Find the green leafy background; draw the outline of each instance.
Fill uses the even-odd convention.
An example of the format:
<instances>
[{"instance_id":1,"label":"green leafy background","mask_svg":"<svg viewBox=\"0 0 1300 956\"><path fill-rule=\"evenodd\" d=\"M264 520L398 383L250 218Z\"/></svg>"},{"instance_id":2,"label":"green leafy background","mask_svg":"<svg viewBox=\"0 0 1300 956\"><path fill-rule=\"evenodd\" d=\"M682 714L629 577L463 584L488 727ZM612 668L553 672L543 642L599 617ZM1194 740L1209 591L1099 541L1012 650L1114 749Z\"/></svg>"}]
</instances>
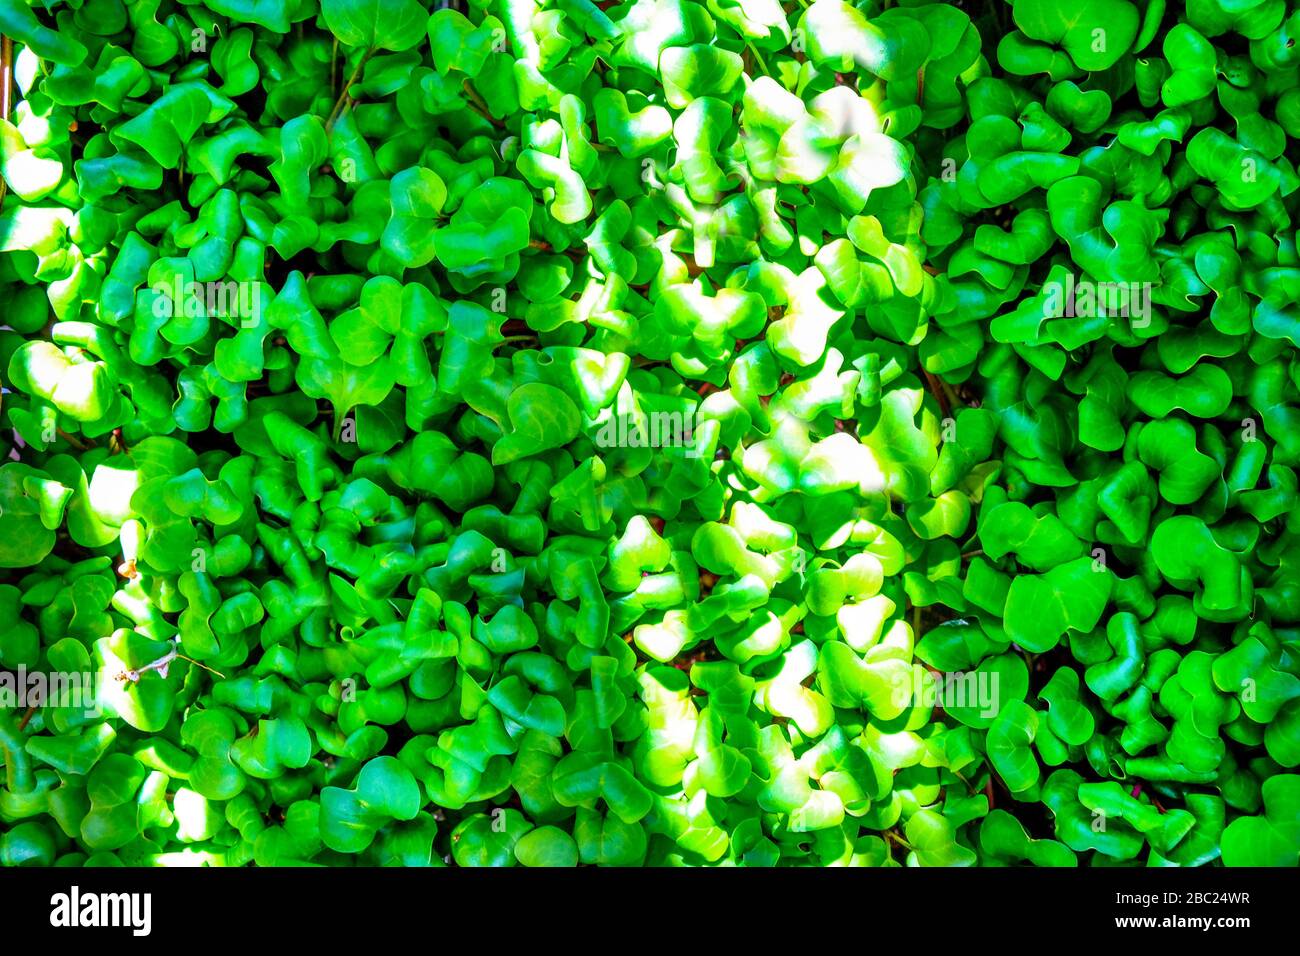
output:
<instances>
[{"instance_id":1,"label":"green leafy background","mask_svg":"<svg viewBox=\"0 0 1300 956\"><path fill-rule=\"evenodd\" d=\"M13 109L1 122L0 282L6 287L0 342L0 673L97 671L97 707L0 706L0 865L440 865L1295 866L1300 860L1300 256L1297 252L1300 14L1291 0L1021 0L975 4L738 0L256 0L0 0ZM1124 315L1062 303L1058 291L1097 283L1146 289L1149 308Z\"/></svg>"}]
</instances>

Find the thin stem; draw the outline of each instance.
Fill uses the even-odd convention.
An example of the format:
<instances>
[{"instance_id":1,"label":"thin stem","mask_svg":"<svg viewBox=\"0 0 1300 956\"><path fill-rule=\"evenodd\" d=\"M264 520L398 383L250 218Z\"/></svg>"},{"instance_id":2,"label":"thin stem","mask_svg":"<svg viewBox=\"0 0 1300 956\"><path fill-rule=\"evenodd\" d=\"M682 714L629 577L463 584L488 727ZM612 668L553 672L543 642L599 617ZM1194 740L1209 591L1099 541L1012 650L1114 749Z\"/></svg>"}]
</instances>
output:
<instances>
[{"instance_id":1,"label":"thin stem","mask_svg":"<svg viewBox=\"0 0 1300 956\"><path fill-rule=\"evenodd\" d=\"M4 757L6 786L10 793L20 794L32 792L35 786L31 764L31 759L25 749L25 741L14 725L12 714L6 710L0 710L0 757Z\"/></svg>"},{"instance_id":2,"label":"thin stem","mask_svg":"<svg viewBox=\"0 0 1300 956\"><path fill-rule=\"evenodd\" d=\"M330 87L332 96L337 96L337 65L339 41L337 37L334 37L332 46L330 66Z\"/></svg>"},{"instance_id":3,"label":"thin stem","mask_svg":"<svg viewBox=\"0 0 1300 956\"><path fill-rule=\"evenodd\" d=\"M498 125L496 120L493 117L477 104L471 101L468 105L470 110L494 125Z\"/></svg>"},{"instance_id":4,"label":"thin stem","mask_svg":"<svg viewBox=\"0 0 1300 956\"><path fill-rule=\"evenodd\" d=\"M914 850L913 846L901 837L897 835L894 831L890 830L884 832L886 836L901 846L909 850Z\"/></svg>"},{"instance_id":5,"label":"thin stem","mask_svg":"<svg viewBox=\"0 0 1300 956\"><path fill-rule=\"evenodd\" d=\"M0 89L0 109L3 115L7 120L12 109L12 79L13 57L13 39L3 35L0 39L0 61L3 65L4 69L3 85Z\"/></svg>"},{"instance_id":6,"label":"thin stem","mask_svg":"<svg viewBox=\"0 0 1300 956\"><path fill-rule=\"evenodd\" d=\"M576 259L581 258L581 250L574 248L556 251L550 243L544 240L536 239L532 239L529 243L529 248L545 252L557 252L571 257Z\"/></svg>"},{"instance_id":7,"label":"thin stem","mask_svg":"<svg viewBox=\"0 0 1300 956\"><path fill-rule=\"evenodd\" d=\"M171 651L164 655L136 669L129 669L118 674L118 679L126 682L137 683L145 673L152 671L158 671L165 679L170 663L178 657L178 643L173 643Z\"/></svg>"},{"instance_id":8,"label":"thin stem","mask_svg":"<svg viewBox=\"0 0 1300 956\"><path fill-rule=\"evenodd\" d=\"M958 770L952 768L951 772L961 780L966 786L969 791L974 794L975 790L970 780Z\"/></svg>"},{"instance_id":9,"label":"thin stem","mask_svg":"<svg viewBox=\"0 0 1300 956\"><path fill-rule=\"evenodd\" d=\"M960 406L964 407L965 403L960 398L953 387L947 382L940 378L939 381L941 387L948 398L950 403L950 407L956 407Z\"/></svg>"},{"instance_id":10,"label":"thin stem","mask_svg":"<svg viewBox=\"0 0 1300 956\"><path fill-rule=\"evenodd\" d=\"M925 381L929 390L936 400L940 407L944 418L950 417L950 407L948 399L940 384L940 380L934 374L923 368L922 373Z\"/></svg>"},{"instance_id":11,"label":"thin stem","mask_svg":"<svg viewBox=\"0 0 1300 956\"><path fill-rule=\"evenodd\" d=\"M182 654L177 654L177 657L214 674L224 680L226 675L215 669Z\"/></svg>"},{"instance_id":12,"label":"thin stem","mask_svg":"<svg viewBox=\"0 0 1300 956\"><path fill-rule=\"evenodd\" d=\"M11 110L13 58L13 47L12 40L6 36L0 36L0 115L7 121ZM0 205L2 205L7 189L7 181L0 177Z\"/></svg>"},{"instance_id":13,"label":"thin stem","mask_svg":"<svg viewBox=\"0 0 1300 956\"><path fill-rule=\"evenodd\" d=\"M361 58L345 83L339 96L326 122L326 131L331 131L334 124L344 106L352 84L358 79L365 65L373 54L374 50L367 50Z\"/></svg>"},{"instance_id":14,"label":"thin stem","mask_svg":"<svg viewBox=\"0 0 1300 956\"><path fill-rule=\"evenodd\" d=\"M356 100L349 94L344 97L342 108L334 120L335 124L344 118L355 104Z\"/></svg>"},{"instance_id":15,"label":"thin stem","mask_svg":"<svg viewBox=\"0 0 1300 956\"><path fill-rule=\"evenodd\" d=\"M761 69L763 74L770 76L771 72L761 54L753 43L750 42L746 44L747 48L754 58Z\"/></svg>"},{"instance_id":16,"label":"thin stem","mask_svg":"<svg viewBox=\"0 0 1300 956\"><path fill-rule=\"evenodd\" d=\"M171 650L157 659L139 667L121 672L117 675L119 680L134 683L138 682L144 674L150 671L156 671L165 678L171 663L178 658L185 660L190 663L209 671L224 679L224 675L220 672L188 657L179 653L179 640L173 642Z\"/></svg>"},{"instance_id":17,"label":"thin stem","mask_svg":"<svg viewBox=\"0 0 1300 956\"><path fill-rule=\"evenodd\" d=\"M463 83L463 88L470 100L471 107L493 125L499 127L504 127L504 122L492 116L486 103L467 78Z\"/></svg>"},{"instance_id":18,"label":"thin stem","mask_svg":"<svg viewBox=\"0 0 1300 956\"><path fill-rule=\"evenodd\" d=\"M56 433L79 451L84 451L91 447L94 447L94 443L87 443L82 441L61 428L56 428Z\"/></svg>"}]
</instances>

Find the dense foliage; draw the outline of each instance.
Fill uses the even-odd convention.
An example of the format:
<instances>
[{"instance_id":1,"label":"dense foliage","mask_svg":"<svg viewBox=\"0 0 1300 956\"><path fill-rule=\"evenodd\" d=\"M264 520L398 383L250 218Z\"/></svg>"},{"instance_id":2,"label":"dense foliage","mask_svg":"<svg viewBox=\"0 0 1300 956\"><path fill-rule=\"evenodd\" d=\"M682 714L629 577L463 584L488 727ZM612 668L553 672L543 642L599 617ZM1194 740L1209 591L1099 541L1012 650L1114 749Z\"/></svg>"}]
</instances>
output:
<instances>
[{"instance_id":1,"label":"dense foliage","mask_svg":"<svg viewBox=\"0 0 1300 956\"><path fill-rule=\"evenodd\" d=\"M392 0L0 0L6 74L3 137L0 535L0 864L790 865L1296 865L1300 857L1300 257L1297 253L1300 16L1292 0L1025 0L964 4L828 0L473 0L464 4ZM93 707L22 695L33 675L95 673Z\"/></svg>"}]
</instances>

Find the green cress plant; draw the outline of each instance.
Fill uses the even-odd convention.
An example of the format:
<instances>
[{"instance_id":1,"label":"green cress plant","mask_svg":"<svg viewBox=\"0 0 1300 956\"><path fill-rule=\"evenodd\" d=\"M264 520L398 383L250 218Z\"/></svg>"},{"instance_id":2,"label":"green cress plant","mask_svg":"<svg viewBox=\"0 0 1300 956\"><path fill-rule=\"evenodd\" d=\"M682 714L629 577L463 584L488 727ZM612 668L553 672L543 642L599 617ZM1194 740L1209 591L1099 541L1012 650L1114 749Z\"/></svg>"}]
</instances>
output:
<instances>
[{"instance_id":1,"label":"green cress plant","mask_svg":"<svg viewBox=\"0 0 1300 956\"><path fill-rule=\"evenodd\" d=\"M439 865L1295 866L1300 860L1300 255L1297 251L1300 13L1293 0L1020 0L974 4L822 0L185 0L0 0L7 115L0 120L3 431L0 448L0 674L95 674L93 706L0 699L0 865Z\"/></svg>"}]
</instances>

